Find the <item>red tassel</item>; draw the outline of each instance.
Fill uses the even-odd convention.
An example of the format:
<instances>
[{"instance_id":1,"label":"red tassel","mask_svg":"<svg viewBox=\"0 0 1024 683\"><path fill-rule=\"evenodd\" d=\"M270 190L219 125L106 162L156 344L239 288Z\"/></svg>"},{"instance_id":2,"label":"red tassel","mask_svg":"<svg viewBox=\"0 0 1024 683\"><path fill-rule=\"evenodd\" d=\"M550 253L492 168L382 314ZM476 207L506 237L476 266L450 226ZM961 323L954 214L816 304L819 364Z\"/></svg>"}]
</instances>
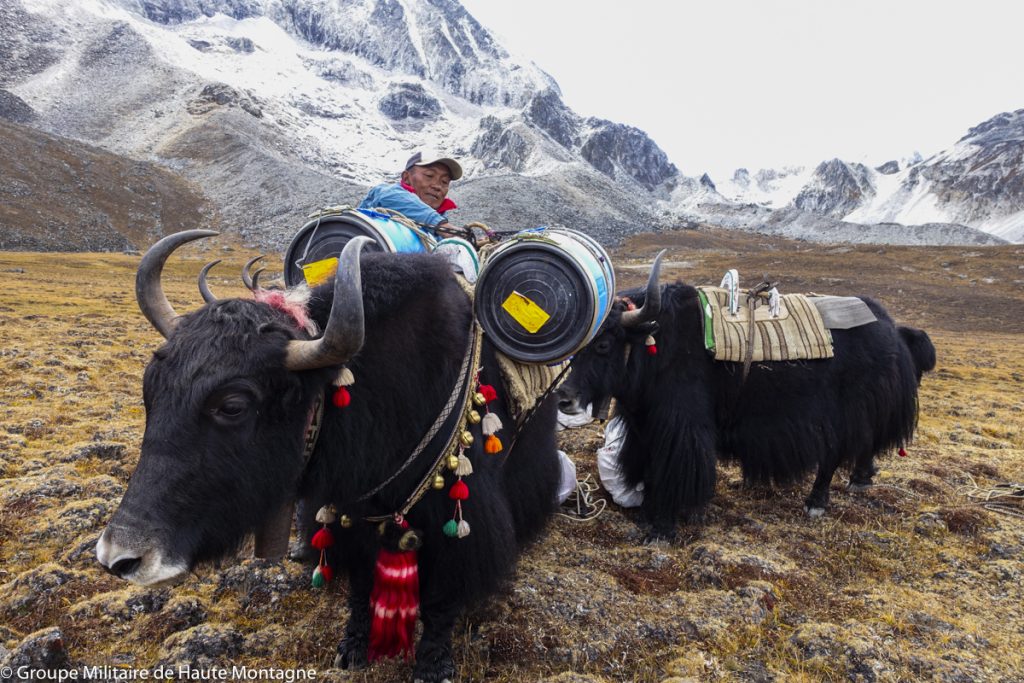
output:
<instances>
[{"instance_id":1,"label":"red tassel","mask_svg":"<svg viewBox=\"0 0 1024 683\"><path fill-rule=\"evenodd\" d=\"M312 547L318 550L323 550L334 545L334 540L333 536L328 528L323 527L315 533L311 540Z\"/></svg>"},{"instance_id":2,"label":"red tassel","mask_svg":"<svg viewBox=\"0 0 1024 683\"><path fill-rule=\"evenodd\" d=\"M898 451L898 455L901 457L906 457L907 453L904 448L900 447Z\"/></svg>"},{"instance_id":3,"label":"red tassel","mask_svg":"<svg viewBox=\"0 0 1024 683\"><path fill-rule=\"evenodd\" d=\"M650 345L646 346L646 350L647 354L653 356L653 355L657 355L657 346L652 344L653 345Z\"/></svg>"},{"instance_id":4,"label":"red tassel","mask_svg":"<svg viewBox=\"0 0 1024 683\"><path fill-rule=\"evenodd\" d=\"M347 407L351 401L351 394L345 386L340 386L336 388L332 398L333 405L339 408Z\"/></svg>"},{"instance_id":5,"label":"red tassel","mask_svg":"<svg viewBox=\"0 0 1024 683\"><path fill-rule=\"evenodd\" d=\"M413 551L395 553L380 549L375 569L374 584L370 598L371 620L368 653L369 662L374 662L378 659L403 655L410 661L413 656L413 639L419 604L419 590L417 553Z\"/></svg>"},{"instance_id":6,"label":"red tassel","mask_svg":"<svg viewBox=\"0 0 1024 683\"><path fill-rule=\"evenodd\" d=\"M459 501L468 499L469 495L469 489L465 482L460 478L451 486L449 493L449 497L454 500L459 500Z\"/></svg>"},{"instance_id":7,"label":"red tassel","mask_svg":"<svg viewBox=\"0 0 1024 683\"><path fill-rule=\"evenodd\" d=\"M324 563L319 565L319 569L325 583L329 583L333 577L333 571L330 566Z\"/></svg>"},{"instance_id":8,"label":"red tassel","mask_svg":"<svg viewBox=\"0 0 1024 683\"><path fill-rule=\"evenodd\" d=\"M479 386L479 391L484 397L486 402L489 403L497 399L497 393L495 389L492 385L483 384Z\"/></svg>"}]
</instances>

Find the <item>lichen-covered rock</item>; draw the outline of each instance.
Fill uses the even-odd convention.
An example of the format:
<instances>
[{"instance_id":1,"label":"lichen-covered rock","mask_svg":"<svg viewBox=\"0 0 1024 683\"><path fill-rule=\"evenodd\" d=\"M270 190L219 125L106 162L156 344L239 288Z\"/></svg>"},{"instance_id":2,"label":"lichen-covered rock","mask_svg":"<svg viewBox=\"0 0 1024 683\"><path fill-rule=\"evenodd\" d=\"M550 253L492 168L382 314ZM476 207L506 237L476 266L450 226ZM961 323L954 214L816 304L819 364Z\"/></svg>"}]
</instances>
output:
<instances>
[{"instance_id":1,"label":"lichen-covered rock","mask_svg":"<svg viewBox=\"0 0 1024 683\"><path fill-rule=\"evenodd\" d=\"M298 590L306 589L309 585L309 574L305 565L288 562L284 563L258 559L247 559L227 569L221 574L217 589L218 593L233 592L238 593L238 599L243 608L259 610L266 609L274 609L283 597Z\"/></svg>"},{"instance_id":2,"label":"lichen-covered rock","mask_svg":"<svg viewBox=\"0 0 1024 683\"><path fill-rule=\"evenodd\" d=\"M54 563L46 563L22 573L9 582L0 587L0 613L10 618L18 614L30 611L50 601L67 586L75 582L83 582L88 578L84 573L66 569Z\"/></svg>"},{"instance_id":3,"label":"lichen-covered rock","mask_svg":"<svg viewBox=\"0 0 1024 683\"><path fill-rule=\"evenodd\" d=\"M96 595L77 604L68 611L75 617L90 616L106 621L129 622L143 615L150 614L160 611L168 601L170 593L169 589L149 589L133 586L124 590Z\"/></svg>"},{"instance_id":4,"label":"lichen-covered rock","mask_svg":"<svg viewBox=\"0 0 1024 683\"><path fill-rule=\"evenodd\" d=\"M25 637L21 642L5 655L0 650L0 667L5 672L12 670L16 672L23 667L34 670L56 670L69 668L71 663L60 628L50 627L35 632ZM6 676L0 673L0 683L9 683L19 679L14 675Z\"/></svg>"},{"instance_id":5,"label":"lichen-covered rock","mask_svg":"<svg viewBox=\"0 0 1024 683\"><path fill-rule=\"evenodd\" d=\"M230 666L242 651L244 639L241 633L231 626L203 624L169 636L160 646L158 665L175 667L187 665L192 668L197 669Z\"/></svg>"},{"instance_id":6,"label":"lichen-covered rock","mask_svg":"<svg viewBox=\"0 0 1024 683\"><path fill-rule=\"evenodd\" d=\"M818 671L839 670L844 672L846 680L867 683L882 680L892 672L892 668L886 657L887 647L883 639L863 624L850 621L840 624L811 622L800 625L790 637L789 641L810 666Z\"/></svg>"}]
</instances>

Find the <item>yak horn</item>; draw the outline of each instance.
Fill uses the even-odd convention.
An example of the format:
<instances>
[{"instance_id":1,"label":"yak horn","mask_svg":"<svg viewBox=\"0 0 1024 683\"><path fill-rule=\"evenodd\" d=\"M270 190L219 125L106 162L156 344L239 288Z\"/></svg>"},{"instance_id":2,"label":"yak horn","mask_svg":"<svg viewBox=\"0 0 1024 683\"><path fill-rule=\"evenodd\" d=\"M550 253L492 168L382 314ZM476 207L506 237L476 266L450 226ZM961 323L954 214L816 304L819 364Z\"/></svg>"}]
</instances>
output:
<instances>
[{"instance_id":1,"label":"yak horn","mask_svg":"<svg viewBox=\"0 0 1024 683\"><path fill-rule=\"evenodd\" d=\"M355 236L346 243L340 257L335 279L332 305L327 324L322 336L316 340L294 340L289 343L285 363L288 370L297 371L320 368L345 363L360 350L364 337L364 322L360 267L360 253L364 245L372 243L369 237Z\"/></svg>"},{"instance_id":2,"label":"yak horn","mask_svg":"<svg viewBox=\"0 0 1024 683\"><path fill-rule=\"evenodd\" d=\"M216 297L209 288L206 278L209 270L221 262L221 260L219 259L205 265L198 276L198 284L201 295L206 303L212 303L218 300Z\"/></svg>"},{"instance_id":3,"label":"yak horn","mask_svg":"<svg viewBox=\"0 0 1024 683\"><path fill-rule=\"evenodd\" d=\"M242 270L242 279L245 286L251 291L255 291L257 287L253 280L250 270L253 265L258 261L264 258L262 254L247 261Z\"/></svg>"},{"instance_id":4,"label":"yak horn","mask_svg":"<svg viewBox=\"0 0 1024 683\"><path fill-rule=\"evenodd\" d=\"M656 256L652 265L647 285L644 303L639 309L622 312L621 323L623 327L633 327L652 320L657 316L661 308L661 288L659 282L660 267L662 258L667 250L663 249Z\"/></svg>"},{"instance_id":5,"label":"yak horn","mask_svg":"<svg viewBox=\"0 0 1024 683\"><path fill-rule=\"evenodd\" d=\"M138 268L136 278L136 298L141 311L158 332L167 339L177 322L178 317L162 290L161 277L163 267L170 254L183 244L198 239L218 235L216 231L202 230L189 230L166 236L153 245L143 257Z\"/></svg>"}]
</instances>

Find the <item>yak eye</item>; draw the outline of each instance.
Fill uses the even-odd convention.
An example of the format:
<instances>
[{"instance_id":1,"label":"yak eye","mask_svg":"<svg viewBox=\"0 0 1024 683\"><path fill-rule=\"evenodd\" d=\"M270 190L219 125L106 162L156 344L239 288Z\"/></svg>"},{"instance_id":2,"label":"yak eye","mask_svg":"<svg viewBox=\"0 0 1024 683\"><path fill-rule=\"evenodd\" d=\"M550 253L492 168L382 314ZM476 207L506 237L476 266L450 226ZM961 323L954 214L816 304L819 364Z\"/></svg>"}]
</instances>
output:
<instances>
[{"instance_id":1,"label":"yak eye","mask_svg":"<svg viewBox=\"0 0 1024 683\"><path fill-rule=\"evenodd\" d=\"M223 421L235 421L247 414L253 399L249 393L236 392L232 393L223 394L210 401L208 408L208 413L216 419Z\"/></svg>"},{"instance_id":2,"label":"yak eye","mask_svg":"<svg viewBox=\"0 0 1024 683\"><path fill-rule=\"evenodd\" d=\"M598 339L594 344L594 348L595 352L602 355L606 355L610 352L611 348L611 342L606 339Z\"/></svg>"}]
</instances>

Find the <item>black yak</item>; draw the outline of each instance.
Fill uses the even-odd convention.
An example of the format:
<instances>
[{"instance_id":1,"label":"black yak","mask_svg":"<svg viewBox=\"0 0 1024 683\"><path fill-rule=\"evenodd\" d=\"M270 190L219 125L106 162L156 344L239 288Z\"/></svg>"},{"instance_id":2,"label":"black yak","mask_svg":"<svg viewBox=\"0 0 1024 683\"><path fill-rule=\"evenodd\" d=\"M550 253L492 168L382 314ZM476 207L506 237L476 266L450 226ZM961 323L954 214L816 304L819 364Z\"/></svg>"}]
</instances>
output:
<instances>
[{"instance_id":1,"label":"black yak","mask_svg":"<svg viewBox=\"0 0 1024 683\"><path fill-rule=\"evenodd\" d=\"M700 519L714 491L717 458L738 460L747 483L788 483L816 470L817 476L805 506L810 516L822 515L829 501L829 485L839 464L852 466L851 488L870 486L875 470L873 459L880 452L908 444L916 427L918 385L922 374L935 366L935 350L925 331L896 325L878 302L862 298L878 320L862 326L832 330L834 355L832 359L755 363L744 380L743 363L715 361L705 349L701 307L695 287L679 283L661 286L657 283L661 253L655 261L647 287L623 293L594 339L573 360L570 376L560 389L560 410L576 414L589 404L600 406L613 396L627 432L617 463L629 485L644 484L643 511L650 528L649 539L672 538L680 515ZM656 338L656 354L645 353L645 340L652 332ZM627 311L627 299L641 308Z\"/></svg>"},{"instance_id":2,"label":"black yak","mask_svg":"<svg viewBox=\"0 0 1024 683\"><path fill-rule=\"evenodd\" d=\"M331 525L334 555L348 574L351 614L335 660L338 667L361 668L375 654L410 653L416 606L376 603L378 612L370 613L375 574L399 571L379 560L419 549L409 570L419 583L419 617L425 627L415 652L414 679L430 682L454 678L451 636L454 620L467 604L492 592L510 575L523 545L538 534L555 509L560 472L554 438L555 396L539 407L514 441L493 350L484 342L478 366L467 358L473 324L471 305L444 259L426 255L359 254L366 238L354 238L345 246L335 283L314 289L304 308L277 296L217 300L178 318L161 290L160 275L168 255L184 242L216 233L191 231L166 237L149 250L138 268L137 297L144 313L166 339L145 370L143 388L146 424L139 462L117 511L97 543L97 559L114 574L147 586L177 582L199 563L218 560L236 551L248 535L272 529L296 499L307 501L312 511L327 503L349 517ZM485 409L503 421L506 451L484 454L477 413L465 410L456 386L467 370L472 393L478 381L499 387ZM389 652L372 641L371 621L393 619L397 609L412 620L400 647ZM464 452L472 466L471 475L441 455L450 433L469 442L459 429L477 436ZM355 379L339 408L332 399L342 363ZM306 437L319 399L326 399L319 436L310 454ZM307 315L325 331L318 339L309 338ZM456 472L466 475L464 485L455 496ZM406 511L418 490L423 496Z\"/></svg>"}]
</instances>

